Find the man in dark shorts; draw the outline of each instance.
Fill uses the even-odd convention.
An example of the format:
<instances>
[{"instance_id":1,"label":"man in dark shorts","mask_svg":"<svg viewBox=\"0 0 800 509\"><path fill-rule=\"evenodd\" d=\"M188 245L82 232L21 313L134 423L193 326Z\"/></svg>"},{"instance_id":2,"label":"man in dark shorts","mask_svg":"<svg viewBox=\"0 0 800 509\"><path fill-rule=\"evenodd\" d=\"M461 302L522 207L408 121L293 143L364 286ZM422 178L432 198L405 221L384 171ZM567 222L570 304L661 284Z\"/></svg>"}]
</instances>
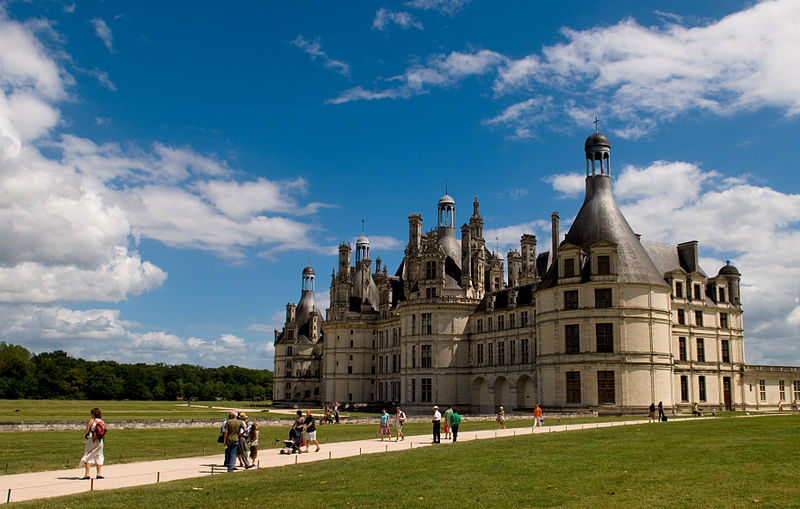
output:
<instances>
[{"instance_id":1,"label":"man in dark shorts","mask_svg":"<svg viewBox=\"0 0 800 509\"><path fill-rule=\"evenodd\" d=\"M304 419L305 441L306 448L304 452L309 453L309 447L311 440L316 444L316 448L315 452L319 452L320 448L319 444L316 438L316 433L315 420L312 414L310 408L307 412L306 418Z\"/></svg>"}]
</instances>

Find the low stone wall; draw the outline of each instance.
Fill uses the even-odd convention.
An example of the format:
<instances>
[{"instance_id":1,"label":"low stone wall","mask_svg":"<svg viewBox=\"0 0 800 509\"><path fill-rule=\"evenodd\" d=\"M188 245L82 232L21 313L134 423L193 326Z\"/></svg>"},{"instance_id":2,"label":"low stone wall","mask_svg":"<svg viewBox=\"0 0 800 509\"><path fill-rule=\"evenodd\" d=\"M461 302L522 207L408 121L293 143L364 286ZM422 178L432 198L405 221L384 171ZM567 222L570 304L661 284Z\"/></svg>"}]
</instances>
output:
<instances>
[{"instance_id":1,"label":"low stone wall","mask_svg":"<svg viewBox=\"0 0 800 509\"><path fill-rule=\"evenodd\" d=\"M198 428L218 428L222 421L218 419L173 419L169 420L113 420L105 422L110 430L119 429L175 429ZM21 422L0 422L0 432L69 431L84 431L86 423L73 421L23 421ZM376 416L360 417L348 416L341 416L339 424L377 424L380 419ZM291 427L294 422L294 418L284 419L255 419L260 425L279 426ZM597 414L577 413L567 413L553 414L547 413L544 419L585 417ZM497 418L495 414L488 415L462 415L466 421L493 421ZM406 421L411 423L430 422L431 416L410 416ZM531 419L532 415L507 415L505 420ZM393 421L394 415L390 414ZM318 417L317 422L322 421Z\"/></svg>"}]
</instances>

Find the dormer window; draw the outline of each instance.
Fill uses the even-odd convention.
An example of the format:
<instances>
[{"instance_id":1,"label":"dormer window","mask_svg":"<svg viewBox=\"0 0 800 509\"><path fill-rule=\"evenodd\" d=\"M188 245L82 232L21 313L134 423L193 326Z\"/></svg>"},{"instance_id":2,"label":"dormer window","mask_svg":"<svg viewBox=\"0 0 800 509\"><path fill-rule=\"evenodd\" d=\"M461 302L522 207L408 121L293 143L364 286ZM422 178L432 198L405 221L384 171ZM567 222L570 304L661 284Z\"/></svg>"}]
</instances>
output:
<instances>
[{"instance_id":1,"label":"dormer window","mask_svg":"<svg viewBox=\"0 0 800 509\"><path fill-rule=\"evenodd\" d=\"M610 260L610 256L606 255L601 255L597 257L597 275L608 275L611 273Z\"/></svg>"},{"instance_id":2,"label":"dormer window","mask_svg":"<svg viewBox=\"0 0 800 509\"><path fill-rule=\"evenodd\" d=\"M675 285L675 297L678 298L683 298L683 283L676 280Z\"/></svg>"},{"instance_id":3,"label":"dormer window","mask_svg":"<svg viewBox=\"0 0 800 509\"><path fill-rule=\"evenodd\" d=\"M573 258L566 258L563 265L564 271L563 277L570 278L575 276L575 266Z\"/></svg>"},{"instance_id":4,"label":"dormer window","mask_svg":"<svg viewBox=\"0 0 800 509\"><path fill-rule=\"evenodd\" d=\"M702 286L699 284L694 284L694 299L695 299L699 300L703 298L702 293Z\"/></svg>"},{"instance_id":5,"label":"dormer window","mask_svg":"<svg viewBox=\"0 0 800 509\"><path fill-rule=\"evenodd\" d=\"M725 289L724 287L720 287L719 289L718 287L718 300L721 304L726 302L726 294Z\"/></svg>"},{"instance_id":6,"label":"dormer window","mask_svg":"<svg viewBox=\"0 0 800 509\"><path fill-rule=\"evenodd\" d=\"M436 261L427 261L425 267L425 279L436 279L436 273L437 265Z\"/></svg>"}]
</instances>

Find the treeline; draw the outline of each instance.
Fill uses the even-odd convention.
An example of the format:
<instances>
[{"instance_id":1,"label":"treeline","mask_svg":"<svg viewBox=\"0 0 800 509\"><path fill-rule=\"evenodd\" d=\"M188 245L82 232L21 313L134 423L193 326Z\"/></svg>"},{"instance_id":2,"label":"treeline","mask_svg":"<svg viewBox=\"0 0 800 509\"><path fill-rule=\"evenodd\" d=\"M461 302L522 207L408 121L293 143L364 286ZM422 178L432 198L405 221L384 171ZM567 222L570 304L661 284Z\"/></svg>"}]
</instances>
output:
<instances>
[{"instance_id":1,"label":"treeline","mask_svg":"<svg viewBox=\"0 0 800 509\"><path fill-rule=\"evenodd\" d=\"M200 400L212 400L222 398L231 400L272 399L273 372L266 370L257 370L232 366L209 368L185 364L178 365L154 364L122 364L112 361L89 361L68 356L64 351L47 352L34 355L22 346L0 342L0 399L94 399L171 400L196 398Z\"/></svg>"}]
</instances>

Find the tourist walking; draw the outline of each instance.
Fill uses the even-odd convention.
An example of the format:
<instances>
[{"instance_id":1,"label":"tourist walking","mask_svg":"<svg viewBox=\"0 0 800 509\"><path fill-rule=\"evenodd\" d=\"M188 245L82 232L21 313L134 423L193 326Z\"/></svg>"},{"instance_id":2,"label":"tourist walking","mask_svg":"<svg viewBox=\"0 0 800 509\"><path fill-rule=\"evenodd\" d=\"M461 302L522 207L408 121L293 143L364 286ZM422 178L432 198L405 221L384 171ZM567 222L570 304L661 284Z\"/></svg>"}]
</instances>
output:
<instances>
[{"instance_id":1,"label":"tourist walking","mask_svg":"<svg viewBox=\"0 0 800 509\"><path fill-rule=\"evenodd\" d=\"M255 465L258 454L258 434L259 436L258 426L256 422L252 422L249 428L248 433L248 441L250 453L250 461L251 465Z\"/></svg>"},{"instance_id":2,"label":"tourist walking","mask_svg":"<svg viewBox=\"0 0 800 509\"><path fill-rule=\"evenodd\" d=\"M79 464L85 467L85 474L82 480L90 479L90 471L91 465L95 465L96 471L96 479L101 479L105 478L101 474L101 468L104 463L104 445L103 441L105 434L105 425L102 419L102 414L99 408L93 408L90 413L91 417L87 424L85 431L85 444L84 453Z\"/></svg>"},{"instance_id":3,"label":"tourist walking","mask_svg":"<svg viewBox=\"0 0 800 509\"><path fill-rule=\"evenodd\" d=\"M396 437L396 441L404 440L404 436L402 430L403 425L406 419L406 414L402 411L399 405L396 409L395 419Z\"/></svg>"},{"instance_id":4,"label":"tourist walking","mask_svg":"<svg viewBox=\"0 0 800 509\"><path fill-rule=\"evenodd\" d=\"M534 417L533 428L537 427L538 426L543 426L543 423L542 410L539 404L537 404L534 410Z\"/></svg>"},{"instance_id":5,"label":"tourist walking","mask_svg":"<svg viewBox=\"0 0 800 509\"><path fill-rule=\"evenodd\" d=\"M450 425L450 429L452 430L452 442L457 442L457 438L459 429L460 421L461 423L462 418L455 409L454 410L451 405L450 410L453 410L448 417Z\"/></svg>"},{"instance_id":6,"label":"tourist walking","mask_svg":"<svg viewBox=\"0 0 800 509\"><path fill-rule=\"evenodd\" d=\"M649 411L648 415L649 423L650 423L654 422L655 418L655 409L656 411L655 405L652 401L649 407Z\"/></svg>"},{"instance_id":7,"label":"tourist walking","mask_svg":"<svg viewBox=\"0 0 800 509\"><path fill-rule=\"evenodd\" d=\"M380 417L380 431L381 441L384 441L385 436L389 435L388 436L389 439L391 439L391 434L389 424L389 415L386 409L383 409L382 414Z\"/></svg>"},{"instance_id":8,"label":"tourist walking","mask_svg":"<svg viewBox=\"0 0 800 509\"><path fill-rule=\"evenodd\" d=\"M665 422L666 418L663 407L663 402L659 400L658 409L658 418L659 422Z\"/></svg>"},{"instance_id":9,"label":"tourist walking","mask_svg":"<svg viewBox=\"0 0 800 509\"><path fill-rule=\"evenodd\" d=\"M310 408L307 412L306 417L304 421L305 441L306 447L305 452L308 453L309 451L309 446L311 441L315 442L316 448L315 452L320 452L320 447L316 437L316 431L315 420L312 414Z\"/></svg>"},{"instance_id":10,"label":"tourist walking","mask_svg":"<svg viewBox=\"0 0 800 509\"><path fill-rule=\"evenodd\" d=\"M451 438L450 434L451 432L450 423L449 419L451 414L453 413L453 408L451 404L447 409L444 414L444 423L445 439Z\"/></svg>"},{"instance_id":11,"label":"tourist walking","mask_svg":"<svg viewBox=\"0 0 800 509\"><path fill-rule=\"evenodd\" d=\"M239 465L247 469L250 469L249 455L248 430L247 415L243 412L239 412L238 419L244 423L239 433L239 444L237 450L237 456L239 461Z\"/></svg>"},{"instance_id":12,"label":"tourist walking","mask_svg":"<svg viewBox=\"0 0 800 509\"><path fill-rule=\"evenodd\" d=\"M338 400L335 404L334 409L334 421L337 425L339 422L339 403Z\"/></svg>"},{"instance_id":13,"label":"tourist walking","mask_svg":"<svg viewBox=\"0 0 800 509\"><path fill-rule=\"evenodd\" d=\"M432 444L440 444L440 434L441 414L438 406L434 406L433 409L434 412L432 420L433 426L433 437Z\"/></svg>"},{"instance_id":14,"label":"tourist walking","mask_svg":"<svg viewBox=\"0 0 800 509\"><path fill-rule=\"evenodd\" d=\"M498 429L506 429L505 415L504 408L500 405L496 420L498 425Z\"/></svg>"},{"instance_id":15,"label":"tourist walking","mask_svg":"<svg viewBox=\"0 0 800 509\"><path fill-rule=\"evenodd\" d=\"M223 434L223 443L226 447L225 452L225 459L224 464L227 468L228 472L235 470L236 461L239 444L239 436L240 430L244 427L244 423L237 418L237 412L230 412L228 420L225 422Z\"/></svg>"}]
</instances>

